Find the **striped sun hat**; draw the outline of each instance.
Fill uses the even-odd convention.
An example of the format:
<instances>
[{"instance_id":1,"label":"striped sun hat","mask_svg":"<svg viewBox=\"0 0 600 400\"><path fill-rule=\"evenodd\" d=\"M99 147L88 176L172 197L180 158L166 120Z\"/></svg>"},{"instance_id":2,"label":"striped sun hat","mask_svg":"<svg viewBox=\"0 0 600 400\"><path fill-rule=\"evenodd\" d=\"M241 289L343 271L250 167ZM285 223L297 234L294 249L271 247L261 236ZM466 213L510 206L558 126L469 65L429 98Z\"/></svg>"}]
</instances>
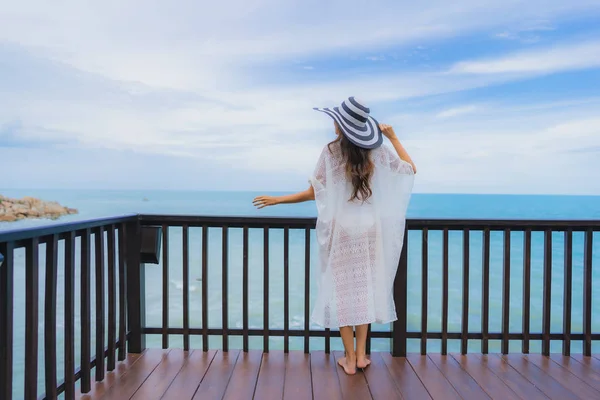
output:
<instances>
[{"instance_id":1,"label":"striped sun hat","mask_svg":"<svg viewBox=\"0 0 600 400\"><path fill-rule=\"evenodd\" d=\"M350 97L346 100L338 107L331 108L314 108L314 110L326 113L337 123L348 140L361 148L372 149L379 147L383 141L383 135L378 123L374 118L369 115L370 109L362 102L354 97Z\"/></svg>"}]
</instances>

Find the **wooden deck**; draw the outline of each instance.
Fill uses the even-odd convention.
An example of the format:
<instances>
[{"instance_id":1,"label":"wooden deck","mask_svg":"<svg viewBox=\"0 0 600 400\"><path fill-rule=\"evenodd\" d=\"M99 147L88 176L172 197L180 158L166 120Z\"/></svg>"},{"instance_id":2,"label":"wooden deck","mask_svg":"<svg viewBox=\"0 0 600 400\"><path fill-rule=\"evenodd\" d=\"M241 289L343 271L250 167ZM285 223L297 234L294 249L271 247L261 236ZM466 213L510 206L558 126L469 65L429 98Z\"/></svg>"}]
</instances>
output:
<instances>
[{"instance_id":1,"label":"wooden deck","mask_svg":"<svg viewBox=\"0 0 600 400\"><path fill-rule=\"evenodd\" d=\"M199 350L185 352L179 349L162 350L150 349L139 355L130 354L113 372L107 373L104 381L93 385L91 393L77 396L82 399L137 399L141 400L162 399L186 400L191 399L321 399L325 400L340 399L487 399L600 399L600 357L584 357L576 354L571 357L512 354L507 356L471 354L467 356L430 354L425 357L417 354L402 358L393 358L387 353L372 353L372 366L352 377L345 376L342 369L336 366L336 361L342 354L338 352L328 355L323 352L314 352L309 355L299 352L272 352L265 354L259 351L241 352L236 350L228 352L216 351L203 352Z\"/></svg>"}]
</instances>

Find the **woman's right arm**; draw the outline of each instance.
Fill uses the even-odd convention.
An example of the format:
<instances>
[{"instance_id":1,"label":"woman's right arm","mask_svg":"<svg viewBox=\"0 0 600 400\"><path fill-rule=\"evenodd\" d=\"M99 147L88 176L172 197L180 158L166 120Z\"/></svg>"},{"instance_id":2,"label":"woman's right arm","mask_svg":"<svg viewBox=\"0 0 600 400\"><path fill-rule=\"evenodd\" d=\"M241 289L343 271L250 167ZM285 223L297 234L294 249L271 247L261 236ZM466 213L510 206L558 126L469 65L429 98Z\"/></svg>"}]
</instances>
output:
<instances>
[{"instance_id":1,"label":"woman's right arm","mask_svg":"<svg viewBox=\"0 0 600 400\"><path fill-rule=\"evenodd\" d=\"M411 164L414 173L416 174L417 170L415 165L411 158L397 137L393 129L390 125L381 124L380 127L384 135L389 139L400 159Z\"/></svg>"}]
</instances>

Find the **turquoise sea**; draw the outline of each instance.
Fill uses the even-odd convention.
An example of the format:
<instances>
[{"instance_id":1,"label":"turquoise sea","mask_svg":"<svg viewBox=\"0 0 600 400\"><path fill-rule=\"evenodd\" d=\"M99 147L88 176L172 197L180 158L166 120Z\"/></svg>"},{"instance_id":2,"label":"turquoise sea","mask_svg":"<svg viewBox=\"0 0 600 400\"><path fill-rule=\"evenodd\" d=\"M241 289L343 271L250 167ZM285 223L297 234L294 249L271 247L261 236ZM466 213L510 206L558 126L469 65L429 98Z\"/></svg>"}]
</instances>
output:
<instances>
[{"instance_id":1,"label":"turquoise sea","mask_svg":"<svg viewBox=\"0 0 600 400\"><path fill-rule=\"evenodd\" d=\"M79 214L62 218L61 222L132 213L267 216L316 216L315 204L283 205L262 210L255 210L250 201L260 193L238 192L63 190L0 190L3 195L10 197L34 196L79 209ZM555 196L415 194L411 201L407 217L421 218L557 219L600 219L600 196ZM301 328L304 323L304 232L292 231L290 235L290 327ZM23 382L25 279L23 250L17 250L15 270L15 398L20 398ZM270 323L272 328L283 328L283 233L273 230L270 240ZM429 299L428 322L430 330L441 330L442 241L440 232L429 232ZM181 229L170 228L169 258L170 326L182 327L182 254ZM242 317L241 299L242 231L232 228L229 241L229 326L241 327ZM251 231L249 260L250 274L250 327L262 327L262 296L263 240L262 231ZM462 232L451 232L450 239L449 331L460 331L462 291ZM409 330L419 331L421 315L421 234L413 231L409 237ZM211 228L209 239L209 319L211 327L221 326L221 230ZM491 244L490 293L490 332L500 332L502 292L502 232L493 232ZM511 235L511 271L510 322L511 332L521 330L523 235L517 232ZM474 331L480 328L482 232L470 232L470 292L469 323ZM531 312L531 332L540 332L542 321L543 233L534 233L532 237ZM562 330L564 243L562 234L556 232L553 236L552 309L551 326L556 333ZM190 229L190 322L192 327L200 327L201 305L200 261L201 257L201 230ZM573 240L573 302L572 329L574 333L582 331L583 277L583 234L575 232ZM162 313L162 265L147 265L146 270L146 317L148 326L160 326ZM62 358L63 274L60 270L58 293L58 356ZM57 223L49 220L29 220L12 223L0 223L0 231ZM593 330L600 332L600 284L593 286ZM600 283L600 232L594 233L593 280ZM43 315L44 259L40 256L40 322ZM43 377L43 325L40 323L40 377ZM374 350L388 350L390 341L381 339L373 342ZM318 269L315 242L313 236L312 275ZM160 337L148 336L148 346L160 347ZM181 337L171 337L171 347L182 347ZM283 340L274 337L271 341L272 348L282 348ZM323 339L312 339L312 349L322 349ZM241 347L241 338L230 337L230 347ZM302 349L302 340L291 339L291 349ZM419 341L409 341L409 351L419 351ZM429 345L429 351L439 351L439 341L432 340ZM216 348L221 346L220 338L211 336L210 345ZM480 351L480 343L474 340L470 342L470 351ZM252 348L261 348L262 338L249 341ZM449 351L458 351L459 342L449 341ZM313 302L316 295L316 281L312 278L311 295ZM202 338L192 338L191 347L200 347ZM490 341L490 351L499 351L499 342ZM560 342L552 342L552 352L561 351ZM333 349L341 349L341 342L337 339L332 342ZM520 342L512 342L511 350L520 351ZM532 351L540 351L540 343L532 342ZM573 342L573 351L581 351L581 343ZM390 326L374 326L373 330L387 330ZM43 391L43 378L40 378L40 392ZM62 253L59 257L59 266L63 265ZM600 345L596 344L593 350L599 352ZM41 246L40 255L46 250Z\"/></svg>"}]
</instances>

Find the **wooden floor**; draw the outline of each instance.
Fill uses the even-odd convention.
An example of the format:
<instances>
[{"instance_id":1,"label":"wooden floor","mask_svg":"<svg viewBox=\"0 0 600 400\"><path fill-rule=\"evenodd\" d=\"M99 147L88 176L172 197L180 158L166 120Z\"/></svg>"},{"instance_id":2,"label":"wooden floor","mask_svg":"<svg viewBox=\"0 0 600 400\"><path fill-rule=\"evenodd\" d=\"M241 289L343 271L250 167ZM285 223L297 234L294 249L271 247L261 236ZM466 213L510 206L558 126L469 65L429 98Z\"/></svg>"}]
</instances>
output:
<instances>
[{"instance_id":1,"label":"wooden floor","mask_svg":"<svg viewBox=\"0 0 600 400\"><path fill-rule=\"evenodd\" d=\"M141 355L130 355L114 372L108 373L105 381L95 384L89 394L78 396L83 399L138 399L142 400L163 399L267 399L395 399L528 399L600 399L600 357L593 357L553 355L549 358L538 355L513 354L508 356L493 355L483 356L478 354L442 356L438 354L410 355L406 358L392 358L388 353L376 353L371 356L372 366L354 376L346 376L341 368L336 366L336 360L343 355L337 352L327 356L324 352L314 352L310 356L300 352L293 352L287 355L281 352L262 353L257 351L246 353L235 351L186 352L176 349L166 350L148 349Z\"/></svg>"}]
</instances>

